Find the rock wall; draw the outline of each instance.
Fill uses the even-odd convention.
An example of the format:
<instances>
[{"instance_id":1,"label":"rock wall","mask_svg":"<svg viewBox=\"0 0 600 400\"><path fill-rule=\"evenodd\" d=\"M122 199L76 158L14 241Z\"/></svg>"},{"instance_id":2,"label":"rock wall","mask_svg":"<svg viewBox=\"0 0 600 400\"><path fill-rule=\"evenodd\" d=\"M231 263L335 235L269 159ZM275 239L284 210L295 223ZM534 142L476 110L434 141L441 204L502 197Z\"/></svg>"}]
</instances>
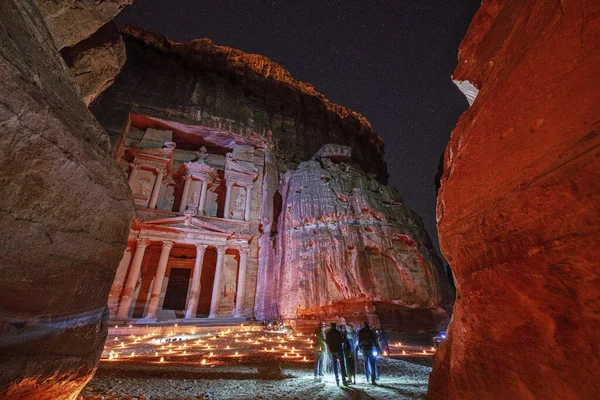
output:
<instances>
[{"instance_id":1,"label":"rock wall","mask_svg":"<svg viewBox=\"0 0 600 400\"><path fill-rule=\"evenodd\" d=\"M4 399L73 399L94 373L107 333L105 307L112 279L125 246L129 222L133 214L132 198L125 179L110 157L108 138L79 97L73 81L33 1L7 0L0 3L0 145L0 291L0 397Z\"/></svg>"},{"instance_id":2,"label":"rock wall","mask_svg":"<svg viewBox=\"0 0 600 400\"><path fill-rule=\"evenodd\" d=\"M116 23L111 21L102 27L90 37L72 47L64 48L61 53L68 66L71 70L80 89L84 101L87 106L101 93L112 84L120 71L126 60L125 46Z\"/></svg>"},{"instance_id":3,"label":"rock wall","mask_svg":"<svg viewBox=\"0 0 600 400\"><path fill-rule=\"evenodd\" d=\"M592 0L563 2L544 0L534 2L489 0L482 4L460 48L458 66L453 77L456 82L470 82L468 93L475 98L472 106L460 119L446 151L444 174L438 200L438 222L442 250L454 272L457 289L457 299L447 341L436 354L428 399L596 399L600 390L600 319L599 274L600 134L600 3Z\"/></svg>"},{"instance_id":4,"label":"rock wall","mask_svg":"<svg viewBox=\"0 0 600 400\"><path fill-rule=\"evenodd\" d=\"M35 0L58 49L66 47L73 46L91 36L101 27L112 20L124 7L132 3L132 0Z\"/></svg>"},{"instance_id":5,"label":"rock wall","mask_svg":"<svg viewBox=\"0 0 600 400\"><path fill-rule=\"evenodd\" d=\"M450 304L453 298L450 285L419 217L405 206L398 192L392 187L383 185L350 162L351 151L350 147L330 144L323 147L312 160L301 163L296 170L286 172L277 191L270 195L281 198L272 202L281 204L273 207L273 221L278 221L276 230L272 230L268 252L263 254L266 267L257 289L256 312L258 318L281 315L285 318L295 318L319 320L344 317L348 322L361 323L367 318L377 325L381 322L388 328L416 333L434 330L448 316L442 306ZM427 309L430 316L417 325L406 313L409 308Z\"/></svg>"},{"instance_id":6,"label":"rock wall","mask_svg":"<svg viewBox=\"0 0 600 400\"><path fill-rule=\"evenodd\" d=\"M284 68L265 57L222 46L217 46L207 39L194 40L187 43L173 43L158 33L130 26L123 29L127 52L127 62L113 85L102 94L90 107L93 112L112 138L116 139L132 113L194 125L204 125L247 136L254 132L272 140L275 159L281 171L308 159L325 143L337 143L349 145L354 149L353 161L361 165L365 171L377 174L379 181L386 182L388 174L383 157L383 142L365 118L354 112L330 102L309 84L297 81Z\"/></svg>"}]
</instances>

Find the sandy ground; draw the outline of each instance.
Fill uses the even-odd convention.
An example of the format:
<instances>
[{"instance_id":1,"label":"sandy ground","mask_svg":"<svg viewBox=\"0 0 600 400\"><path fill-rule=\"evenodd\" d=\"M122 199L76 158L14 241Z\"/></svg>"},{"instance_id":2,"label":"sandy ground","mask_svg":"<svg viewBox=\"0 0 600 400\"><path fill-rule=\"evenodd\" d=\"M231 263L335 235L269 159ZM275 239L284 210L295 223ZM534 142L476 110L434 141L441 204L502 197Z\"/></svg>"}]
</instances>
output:
<instances>
[{"instance_id":1,"label":"sandy ground","mask_svg":"<svg viewBox=\"0 0 600 400\"><path fill-rule=\"evenodd\" d=\"M338 388L331 372L321 383L313 380L314 351L310 337L256 332L227 332L223 331L175 337L161 337L152 335L119 337L110 336L98 372L78 398L82 400L97 399L150 399L154 400L183 399L425 399L433 352L428 348L423 352L424 347L393 344L391 357L379 357L380 381L375 386L365 382L363 374L359 374L355 385Z\"/></svg>"}]
</instances>

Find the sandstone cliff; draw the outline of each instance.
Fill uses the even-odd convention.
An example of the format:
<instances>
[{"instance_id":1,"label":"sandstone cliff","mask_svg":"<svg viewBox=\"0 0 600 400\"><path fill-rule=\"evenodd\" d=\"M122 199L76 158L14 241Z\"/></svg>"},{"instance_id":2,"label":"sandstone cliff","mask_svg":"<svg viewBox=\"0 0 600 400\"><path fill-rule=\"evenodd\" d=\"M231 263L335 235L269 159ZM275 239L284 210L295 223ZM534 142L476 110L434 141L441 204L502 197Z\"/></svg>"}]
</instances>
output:
<instances>
[{"instance_id":1,"label":"sandstone cliff","mask_svg":"<svg viewBox=\"0 0 600 400\"><path fill-rule=\"evenodd\" d=\"M102 27L88 38L72 47L66 47L61 52L65 61L73 74L84 101L87 106L108 87L112 84L120 71L126 60L125 46L116 23L111 21Z\"/></svg>"},{"instance_id":2,"label":"sandstone cliff","mask_svg":"<svg viewBox=\"0 0 600 400\"><path fill-rule=\"evenodd\" d=\"M448 339L436 356L430 383L429 399L595 399L600 391L600 300L598 293L600 278L598 255L600 248L599 216L600 192L600 79L600 3L596 1L559 2L546 0L534 2L490 0L483 2L460 48L458 66L453 77L474 99L473 105L460 119L446 151L444 173L438 200L438 216L441 247L454 272L458 293Z\"/></svg>"},{"instance_id":3,"label":"sandstone cliff","mask_svg":"<svg viewBox=\"0 0 600 400\"><path fill-rule=\"evenodd\" d=\"M273 217L276 228L263 220L264 226L271 226L270 242L263 240L261 246L263 270L259 272L255 312L257 317L281 315L285 318L295 318L321 320L344 317L348 322L361 323L366 319L389 328L415 334L433 330L448 316L441 306L450 304L453 296L447 277L418 216L404 205L401 197L394 187L383 185L351 163L351 148L330 144L323 147L312 160L301 163L296 170L285 172L274 196L280 200L275 200ZM426 316L417 322L416 313L421 313Z\"/></svg>"},{"instance_id":4,"label":"sandstone cliff","mask_svg":"<svg viewBox=\"0 0 600 400\"><path fill-rule=\"evenodd\" d=\"M447 316L446 309L454 298L447 278L418 216L406 208L396 190L386 186L387 171L383 156L383 142L363 116L330 102L310 85L294 80L284 68L265 57L215 45L208 38L175 44L157 33L129 26L124 31L128 59L114 84L92 103L91 109L109 133L116 139L129 122L154 121L155 127L191 127L200 125L247 138L260 136L267 147L262 189L258 276L254 311L257 318L285 317L312 320L341 317L361 322L368 317L391 328L423 334L435 329Z\"/></svg>"},{"instance_id":5,"label":"sandstone cliff","mask_svg":"<svg viewBox=\"0 0 600 400\"><path fill-rule=\"evenodd\" d=\"M222 46L217 46L207 39L194 40L187 43L174 43L155 32L129 26L123 30L127 51L127 62L113 85L92 104L91 109L110 135L116 139L131 112L189 124L204 125L247 136L253 131L273 141L276 159L283 169L308 159L326 143L346 144L354 149L353 160L369 173L375 173L382 183L387 180L387 170L383 157L383 142L365 118L354 112L330 102L311 85L294 80L287 70L265 57Z\"/></svg>"},{"instance_id":6,"label":"sandstone cliff","mask_svg":"<svg viewBox=\"0 0 600 400\"><path fill-rule=\"evenodd\" d=\"M108 138L79 97L73 81L33 1L8 0L0 3L0 145L0 313L0 397L4 399L73 399L91 377L97 365L107 332L105 307L110 286L125 245L129 221L133 214L132 198L126 182L109 154L110 146Z\"/></svg>"},{"instance_id":7,"label":"sandstone cliff","mask_svg":"<svg viewBox=\"0 0 600 400\"><path fill-rule=\"evenodd\" d=\"M101 27L112 20L124 7L132 3L132 0L35 0L58 49L66 47L73 46L91 36Z\"/></svg>"}]
</instances>

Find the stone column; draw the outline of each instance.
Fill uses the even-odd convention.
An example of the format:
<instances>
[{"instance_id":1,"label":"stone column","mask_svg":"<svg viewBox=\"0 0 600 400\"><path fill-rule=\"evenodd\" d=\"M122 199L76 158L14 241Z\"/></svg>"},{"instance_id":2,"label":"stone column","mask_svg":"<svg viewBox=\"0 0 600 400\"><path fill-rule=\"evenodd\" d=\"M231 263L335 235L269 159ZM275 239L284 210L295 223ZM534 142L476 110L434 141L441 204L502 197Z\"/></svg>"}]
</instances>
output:
<instances>
[{"instance_id":1,"label":"stone column","mask_svg":"<svg viewBox=\"0 0 600 400\"><path fill-rule=\"evenodd\" d=\"M187 202L187 197L188 197L191 184L191 176L186 176L183 191L179 208L179 214L183 214L186 208Z\"/></svg>"},{"instance_id":2,"label":"stone column","mask_svg":"<svg viewBox=\"0 0 600 400\"><path fill-rule=\"evenodd\" d=\"M218 307L220 294L222 270L226 248L225 246L218 246L217 249L218 255L217 257L215 275L213 285L212 297L211 301L209 318L215 318L218 311Z\"/></svg>"},{"instance_id":3,"label":"stone column","mask_svg":"<svg viewBox=\"0 0 600 400\"><path fill-rule=\"evenodd\" d=\"M125 251L119 265L109 294L109 298L108 302L110 317L113 318L115 317L118 305L119 297L123 288L125 278L132 256L132 249L128 246Z\"/></svg>"},{"instance_id":4,"label":"stone column","mask_svg":"<svg viewBox=\"0 0 600 400\"><path fill-rule=\"evenodd\" d=\"M207 189L208 183L205 179L202 182L201 194L198 207L198 215L205 215L205 206L207 194Z\"/></svg>"},{"instance_id":5,"label":"stone column","mask_svg":"<svg viewBox=\"0 0 600 400\"><path fill-rule=\"evenodd\" d=\"M252 183L249 183L246 187L245 209L245 213L244 216L245 221L250 221L251 205L251 192L253 185Z\"/></svg>"},{"instance_id":6,"label":"stone column","mask_svg":"<svg viewBox=\"0 0 600 400\"><path fill-rule=\"evenodd\" d=\"M196 254L197 252L192 278L192 282L191 287L188 298L187 303L185 318L195 318L196 316L199 297L201 285L201 276L204 257L205 251L207 246L204 244L196 244Z\"/></svg>"},{"instance_id":7,"label":"stone column","mask_svg":"<svg viewBox=\"0 0 600 400\"><path fill-rule=\"evenodd\" d=\"M223 218L230 219L230 206L231 194L231 190L233 186L233 183L227 182L226 185L227 189L226 194L224 209L224 214Z\"/></svg>"},{"instance_id":8,"label":"stone column","mask_svg":"<svg viewBox=\"0 0 600 400\"><path fill-rule=\"evenodd\" d=\"M146 316L147 319L155 319L161 295L162 285L165 275L167 267L169 255L174 243L170 241L163 241L162 248L154 281L151 294L148 308L148 312Z\"/></svg>"},{"instance_id":9,"label":"stone column","mask_svg":"<svg viewBox=\"0 0 600 400\"><path fill-rule=\"evenodd\" d=\"M131 306L135 289L139 275L141 266L146 248L151 242L147 240L138 240L136 250L123 291L123 295L118 308L116 318L123 319L129 318L129 310Z\"/></svg>"},{"instance_id":10,"label":"stone column","mask_svg":"<svg viewBox=\"0 0 600 400\"><path fill-rule=\"evenodd\" d=\"M134 185L136 182L137 177L140 169L140 165L134 164L131 167L130 176L129 174L128 183L129 185L132 190L135 190Z\"/></svg>"},{"instance_id":11,"label":"stone column","mask_svg":"<svg viewBox=\"0 0 600 400\"><path fill-rule=\"evenodd\" d=\"M164 174L164 170L158 170L157 176L156 179L151 196L149 207L151 209L157 208L156 207L161 188Z\"/></svg>"},{"instance_id":12,"label":"stone column","mask_svg":"<svg viewBox=\"0 0 600 400\"><path fill-rule=\"evenodd\" d=\"M239 269L236 294L236 304L235 308L234 317L243 317L242 312L244 299L245 289L245 280L246 272L247 258L249 254L249 249L239 249Z\"/></svg>"}]
</instances>

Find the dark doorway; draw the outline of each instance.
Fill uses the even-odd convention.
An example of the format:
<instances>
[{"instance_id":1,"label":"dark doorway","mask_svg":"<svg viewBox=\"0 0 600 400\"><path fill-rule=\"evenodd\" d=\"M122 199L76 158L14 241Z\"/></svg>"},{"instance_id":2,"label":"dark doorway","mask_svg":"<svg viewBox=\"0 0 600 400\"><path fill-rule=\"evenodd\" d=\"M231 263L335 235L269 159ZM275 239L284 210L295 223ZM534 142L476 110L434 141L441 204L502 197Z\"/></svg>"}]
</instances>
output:
<instances>
[{"instance_id":1,"label":"dark doorway","mask_svg":"<svg viewBox=\"0 0 600 400\"><path fill-rule=\"evenodd\" d=\"M197 317L208 317L210 312L210 307L212 296L213 286L215 274L217 253L215 248L210 247L205 251L201 276L201 286L197 313Z\"/></svg>"},{"instance_id":2,"label":"dark doorway","mask_svg":"<svg viewBox=\"0 0 600 400\"><path fill-rule=\"evenodd\" d=\"M168 284L163 305L163 309L181 311L185 310L186 302L191 270L186 268L171 268Z\"/></svg>"},{"instance_id":3,"label":"dark doorway","mask_svg":"<svg viewBox=\"0 0 600 400\"><path fill-rule=\"evenodd\" d=\"M271 230L270 235L271 237L275 236L278 232L278 222L282 209L282 203L283 203L281 194L277 191L273 198L273 215L271 223Z\"/></svg>"}]
</instances>

